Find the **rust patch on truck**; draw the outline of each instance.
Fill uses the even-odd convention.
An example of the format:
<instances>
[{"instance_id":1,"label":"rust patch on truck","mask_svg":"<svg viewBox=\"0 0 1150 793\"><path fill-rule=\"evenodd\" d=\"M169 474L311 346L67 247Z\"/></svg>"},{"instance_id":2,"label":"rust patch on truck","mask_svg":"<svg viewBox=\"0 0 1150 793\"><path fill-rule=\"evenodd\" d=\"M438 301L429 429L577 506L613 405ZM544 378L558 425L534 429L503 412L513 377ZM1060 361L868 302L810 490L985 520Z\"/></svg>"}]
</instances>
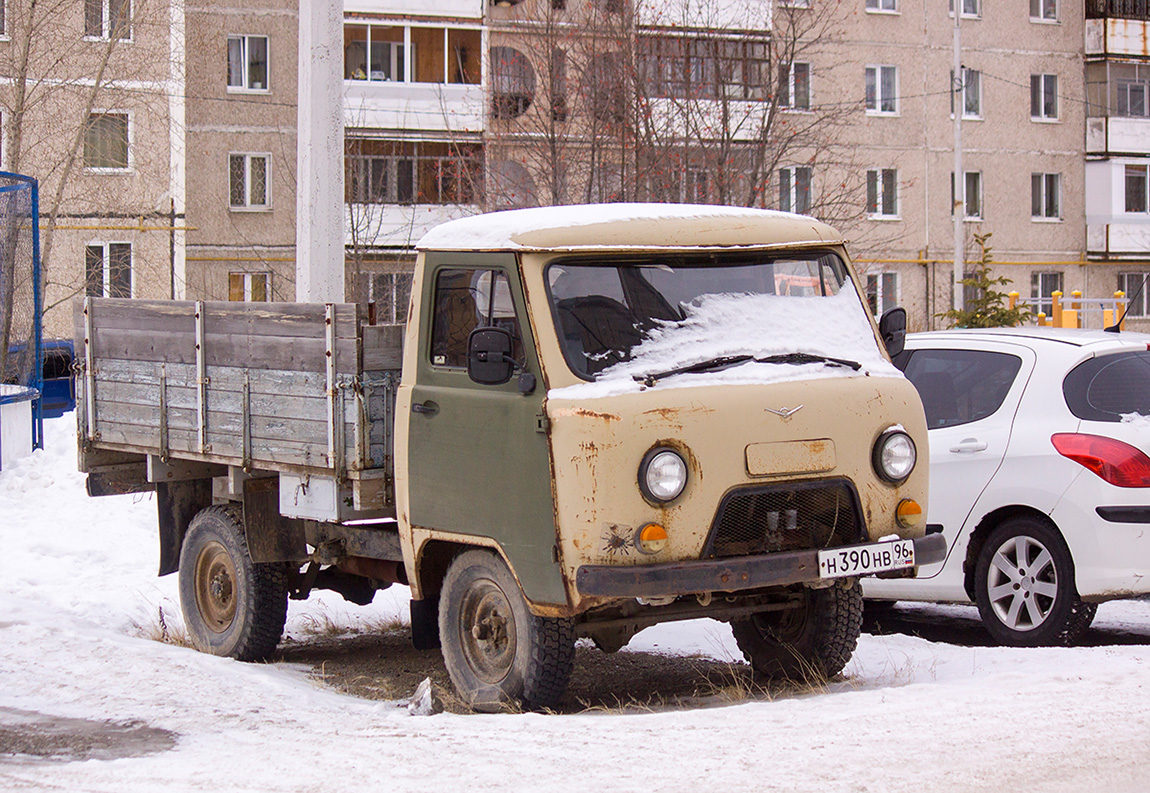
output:
<instances>
[{"instance_id":1,"label":"rust patch on truck","mask_svg":"<svg viewBox=\"0 0 1150 793\"><path fill-rule=\"evenodd\" d=\"M569 412L563 411L564 414L576 417L588 418L602 420L608 422L621 420L620 416L608 413L603 413L594 411L584 408L575 408Z\"/></svg>"}]
</instances>

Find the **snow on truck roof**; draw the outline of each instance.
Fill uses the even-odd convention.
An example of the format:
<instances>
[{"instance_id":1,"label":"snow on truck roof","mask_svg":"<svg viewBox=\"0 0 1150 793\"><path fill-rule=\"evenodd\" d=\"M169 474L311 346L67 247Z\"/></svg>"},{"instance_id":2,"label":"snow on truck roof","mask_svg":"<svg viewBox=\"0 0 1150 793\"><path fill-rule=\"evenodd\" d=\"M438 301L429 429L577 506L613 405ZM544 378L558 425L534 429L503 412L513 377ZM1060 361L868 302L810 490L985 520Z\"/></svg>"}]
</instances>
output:
<instances>
[{"instance_id":1,"label":"snow on truck roof","mask_svg":"<svg viewBox=\"0 0 1150 793\"><path fill-rule=\"evenodd\" d=\"M528 250L571 249L659 249L683 247L746 247L785 244L837 244L843 241L838 232L815 218L770 210L706 205L615 203L531 208L481 214L441 224L427 233L416 245L419 250Z\"/></svg>"}]
</instances>

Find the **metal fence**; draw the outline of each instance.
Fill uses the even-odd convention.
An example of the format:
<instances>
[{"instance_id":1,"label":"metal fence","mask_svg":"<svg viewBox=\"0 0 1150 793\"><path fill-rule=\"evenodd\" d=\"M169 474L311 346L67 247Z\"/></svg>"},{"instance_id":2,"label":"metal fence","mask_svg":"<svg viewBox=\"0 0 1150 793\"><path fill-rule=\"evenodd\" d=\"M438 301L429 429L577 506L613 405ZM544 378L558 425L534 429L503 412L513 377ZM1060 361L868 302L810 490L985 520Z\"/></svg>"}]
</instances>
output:
<instances>
[{"instance_id":1,"label":"metal fence","mask_svg":"<svg viewBox=\"0 0 1150 793\"><path fill-rule=\"evenodd\" d=\"M1086 0L1086 19L1102 19L1111 18L1145 20L1150 19L1150 0Z\"/></svg>"},{"instance_id":2,"label":"metal fence","mask_svg":"<svg viewBox=\"0 0 1150 793\"><path fill-rule=\"evenodd\" d=\"M0 403L37 396L42 387L41 306L41 283L39 253L38 183L30 177L0 171L0 382L9 387L0 389ZM43 448L43 433L39 399L33 403L33 444L35 448Z\"/></svg>"}]
</instances>

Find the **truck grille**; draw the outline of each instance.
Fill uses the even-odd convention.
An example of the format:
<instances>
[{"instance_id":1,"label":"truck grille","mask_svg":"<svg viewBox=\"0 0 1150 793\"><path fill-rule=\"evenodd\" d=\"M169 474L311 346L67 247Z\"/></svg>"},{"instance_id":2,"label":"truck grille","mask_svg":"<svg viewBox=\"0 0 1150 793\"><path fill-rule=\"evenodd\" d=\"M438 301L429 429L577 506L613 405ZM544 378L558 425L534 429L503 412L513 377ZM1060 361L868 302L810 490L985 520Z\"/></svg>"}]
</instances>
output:
<instances>
[{"instance_id":1,"label":"truck grille","mask_svg":"<svg viewBox=\"0 0 1150 793\"><path fill-rule=\"evenodd\" d=\"M718 509L704 554L708 558L752 555L783 551L826 548L855 543L862 539L865 524L855 489L848 480L823 480L813 482L738 489L727 494Z\"/></svg>"}]
</instances>

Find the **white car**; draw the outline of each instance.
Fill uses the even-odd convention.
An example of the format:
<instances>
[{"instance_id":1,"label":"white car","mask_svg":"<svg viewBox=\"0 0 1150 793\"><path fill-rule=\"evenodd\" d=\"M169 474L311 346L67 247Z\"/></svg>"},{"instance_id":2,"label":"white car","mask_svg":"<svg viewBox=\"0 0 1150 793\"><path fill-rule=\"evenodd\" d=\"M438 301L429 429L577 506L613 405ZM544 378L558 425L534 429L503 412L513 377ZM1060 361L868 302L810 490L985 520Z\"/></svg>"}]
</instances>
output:
<instances>
[{"instance_id":1,"label":"white car","mask_svg":"<svg viewBox=\"0 0 1150 793\"><path fill-rule=\"evenodd\" d=\"M950 549L944 562L922 566L916 579L866 579L863 585L867 599L977 603L984 625L999 643L1020 646L1070 643L1089 625L1099 602L1150 593L1150 334L1028 327L1005 329L944 331L908 335L905 350L894 359L921 394L928 426L931 474L927 532L942 532Z\"/></svg>"}]
</instances>

